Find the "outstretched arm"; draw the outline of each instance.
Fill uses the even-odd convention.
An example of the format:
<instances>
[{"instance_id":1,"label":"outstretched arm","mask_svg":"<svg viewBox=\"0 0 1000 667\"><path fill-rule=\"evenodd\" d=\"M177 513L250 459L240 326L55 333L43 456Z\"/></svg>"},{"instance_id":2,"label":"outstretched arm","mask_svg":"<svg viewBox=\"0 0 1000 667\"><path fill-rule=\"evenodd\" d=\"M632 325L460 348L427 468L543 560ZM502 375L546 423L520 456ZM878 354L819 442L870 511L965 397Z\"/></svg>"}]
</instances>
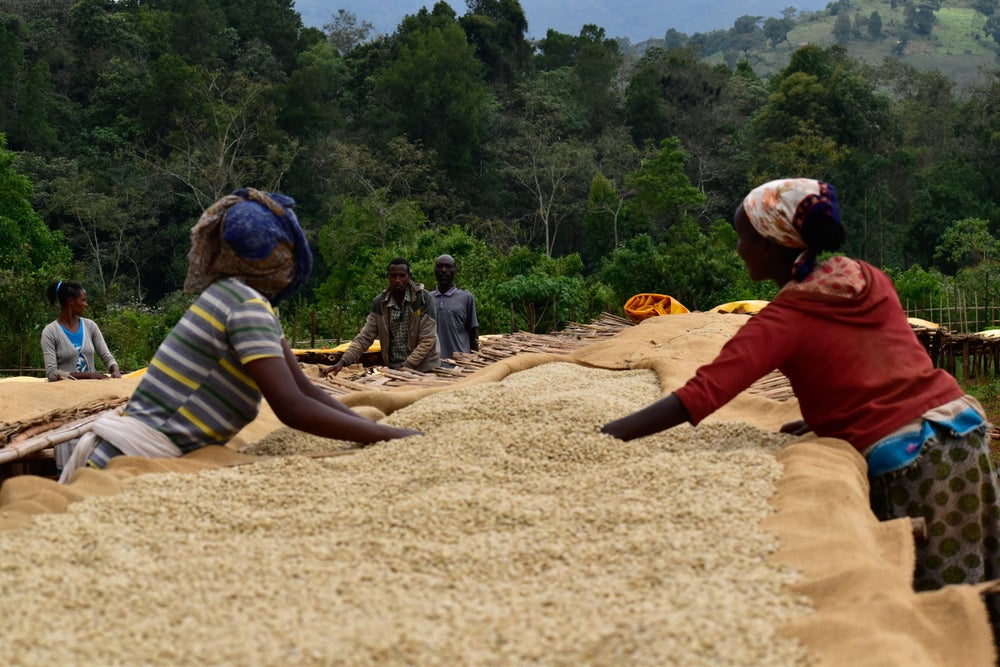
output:
<instances>
[{"instance_id":1,"label":"outstretched arm","mask_svg":"<svg viewBox=\"0 0 1000 667\"><path fill-rule=\"evenodd\" d=\"M606 423L600 431L626 441L663 431L690 420L688 412L684 405L676 395L671 394L625 417Z\"/></svg>"},{"instance_id":2,"label":"outstretched arm","mask_svg":"<svg viewBox=\"0 0 1000 667\"><path fill-rule=\"evenodd\" d=\"M345 367L357 362L378 336L378 316L373 313L369 313L363 326L357 335L351 342L346 351L342 353L340 358L335 364L321 368L321 377L325 377L331 373L336 376Z\"/></svg>"},{"instance_id":3,"label":"outstretched arm","mask_svg":"<svg viewBox=\"0 0 1000 667\"><path fill-rule=\"evenodd\" d=\"M345 405L315 385L304 373L287 341L282 339L282 347L286 363L295 381L296 387L304 394L332 408L355 417L361 417Z\"/></svg>"},{"instance_id":4,"label":"outstretched arm","mask_svg":"<svg viewBox=\"0 0 1000 667\"><path fill-rule=\"evenodd\" d=\"M287 426L323 437L352 441L360 443L370 443L421 434L418 430L392 427L368 420L342 405L343 410L328 404L310 391L306 392L296 380L295 373L290 366L287 357L268 357L249 362L246 367L278 418Z\"/></svg>"}]
</instances>

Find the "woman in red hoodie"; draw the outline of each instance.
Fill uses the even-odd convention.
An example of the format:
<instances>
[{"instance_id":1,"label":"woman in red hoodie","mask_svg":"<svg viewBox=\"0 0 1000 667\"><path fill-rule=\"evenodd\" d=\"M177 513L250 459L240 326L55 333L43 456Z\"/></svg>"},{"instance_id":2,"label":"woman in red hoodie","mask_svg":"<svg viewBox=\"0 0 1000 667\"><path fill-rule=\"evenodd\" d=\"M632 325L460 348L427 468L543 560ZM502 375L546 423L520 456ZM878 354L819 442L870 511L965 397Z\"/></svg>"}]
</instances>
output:
<instances>
[{"instance_id":1,"label":"woman in red hoodie","mask_svg":"<svg viewBox=\"0 0 1000 667\"><path fill-rule=\"evenodd\" d=\"M1000 513L996 470L989 451L983 408L947 372L936 368L911 329L891 282L885 274L865 262L836 255L817 264L817 254L839 249L845 237L834 187L820 181L799 178L771 181L751 191L736 210L737 251L754 281L771 279L781 288L776 298L732 336L714 361L700 368L683 387L637 412L604 425L602 431L626 441L689 422L695 425L774 368L786 374L798 399L804 421L788 424L781 430L844 439L867 459L872 509L880 520L905 517L925 517L929 528L930 541L917 547L916 590L929 590L956 583L971 583L1000 578ZM1000 606L990 603L995 632L1000 618Z\"/></svg>"}]
</instances>

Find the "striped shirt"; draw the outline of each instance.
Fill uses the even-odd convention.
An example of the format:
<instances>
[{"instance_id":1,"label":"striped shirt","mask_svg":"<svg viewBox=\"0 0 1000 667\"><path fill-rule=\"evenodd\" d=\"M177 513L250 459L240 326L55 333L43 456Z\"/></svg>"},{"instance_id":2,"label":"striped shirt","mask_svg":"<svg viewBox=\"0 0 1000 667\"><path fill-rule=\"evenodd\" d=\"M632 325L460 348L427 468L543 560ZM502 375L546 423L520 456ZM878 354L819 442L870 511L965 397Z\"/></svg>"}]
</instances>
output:
<instances>
[{"instance_id":1,"label":"striped shirt","mask_svg":"<svg viewBox=\"0 0 1000 667\"><path fill-rule=\"evenodd\" d=\"M258 359L283 356L281 327L267 299L237 279L228 278L215 281L196 300L158 348L143 378L126 406L125 414L142 420L165 435L185 453L210 444L224 444L257 416L261 400L260 390L246 370L245 364Z\"/></svg>"}]
</instances>

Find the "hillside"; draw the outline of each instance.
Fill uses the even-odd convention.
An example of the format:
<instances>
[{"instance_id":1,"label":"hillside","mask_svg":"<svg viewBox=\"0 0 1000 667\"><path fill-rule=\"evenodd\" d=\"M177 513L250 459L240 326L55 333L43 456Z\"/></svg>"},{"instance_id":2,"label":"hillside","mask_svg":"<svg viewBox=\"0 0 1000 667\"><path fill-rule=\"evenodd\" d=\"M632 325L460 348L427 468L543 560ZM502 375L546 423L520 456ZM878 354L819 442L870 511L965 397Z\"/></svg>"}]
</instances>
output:
<instances>
[{"instance_id":1,"label":"hillside","mask_svg":"<svg viewBox=\"0 0 1000 667\"><path fill-rule=\"evenodd\" d=\"M840 41L852 57L876 65L891 56L921 70L936 70L955 82L959 90L983 79L983 71L997 68L997 43L984 30L988 17L975 8L991 5L989 0L931 0L923 5L938 5L928 35L914 29L911 8L909 21L905 0L839 0L835 2L755 0L740 3L712 0L638 4L587 0L571 4L549 0L519 0L529 23L528 36L539 40L549 28L565 34L577 35L583 22L602 26L608 36L618 38L625 52L636 56L653 46L664 45L664 37L671 29L680 38L699 40L701 51L710 62L733 66L740 57L748 57L755 71L764 77L786 66L794 49L806 43L828 47L839 43L835 34L841 14L847 14L851 32ZM354 13L360 20L372 22L377 33L392 33L405 14L415 13L421 7L434 5L426 0L342 0L335 6ZM295 5L306 25L322 27L336 12L321 0L296 0ZM793 25L785 40L775 44L765 37L764 22L778 19L789 13ZM743 15L757 18L756 35L734 35L735 25ZM869 20L876 11L882 27L874 36ZM465 2L451 1L452 8L462 13Z\"/></svg>"},{"instance_id":2,"label":"hillside","mask_svg":"<svg viewBox=\"0 0 1000 667\"><path fill-rule=\"evenodd\" d=\"M839 42L853 58L872 64L879 64L887 57L896 57L904 63L925 71L936 70L955 82L958 89L964 88L984 79L983 70L997 69L997 43L984 31L988 18L975 10L970 2L961 0L941 2L941 7L934 13L929 35L913 31L912 21L908 21L901 1L894 10L888 0L842 0L823 10L799 15L786 40L775 45L762 40L757 48L751 48L746 53L755 71L761 75L772 74L787 65L791 53L802 44L815 44L826 47L838 44L835 31L839 17L837 11L846 4L851 27L850 34ZM744 54L729 47L706 52L709 61L730 63ZM869 21L875 11L881 19L881 32L876 36L872 36Z\"/></svg>"},{"instance_id":3,"label":"hillside","mask_svg":"<svg viewBox=\"0 0 1000 667\"><path fill-rule=\"evenodd\" d=\"M549 28L570 35L578 34L582 25L590 23L603 27L609 36L626 38L634 42L655 38L659 39L671 28L687 34L728 29L740 15L777 16L791 3L799 10L815 10L826 6L827 0L742 0L738 3L730 0L674 0L668 3L597 0L519 0L528 21L528 35L533 38L543 38ZM295 6L306 25L321 28L341 8L353 13L361 20L370 22L379 33L390 33L394 31L404 15L416 13L421 7L433 7L435 0L341 0L334 4L321 0L295 0ZM451 7L460 14L466 12L465 0L448 0Z\"/></svg>"}]
</instances>

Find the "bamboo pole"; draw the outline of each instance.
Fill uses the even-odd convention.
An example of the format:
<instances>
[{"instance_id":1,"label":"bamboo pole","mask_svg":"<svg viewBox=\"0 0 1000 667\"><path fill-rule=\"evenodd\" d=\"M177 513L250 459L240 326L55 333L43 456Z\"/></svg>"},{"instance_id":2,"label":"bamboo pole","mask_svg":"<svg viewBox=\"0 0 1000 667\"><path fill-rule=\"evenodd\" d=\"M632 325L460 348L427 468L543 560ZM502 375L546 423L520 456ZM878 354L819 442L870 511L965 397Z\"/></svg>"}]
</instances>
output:
<instances>
[{"instance_id":1,"label":"bamboo pole","mask_svg":"<svg viewBox=\"0 0 1000 667\"><path fill-rule=\"evenodd\" d=\"M974 294L974 308L973 312L975 319L975 326L974 331L978 332L982 329L979 324L979 313L978 298L978 294Z\"/></svg>"},{"instance_id":2,"label":"bamboo pole","mask_svg":"<svg viewBox=\"0 0 1000 667\"><path fill-rule=\"evenodd\" d=\"M63 427L51 429L45 433L5 447L0 450L0 464L15 461L58 444L61 444L82 436L91 430L94 421L106 414L121 410L118 408L113 408L72 422Z\"/></svg>"}]
</instances>

